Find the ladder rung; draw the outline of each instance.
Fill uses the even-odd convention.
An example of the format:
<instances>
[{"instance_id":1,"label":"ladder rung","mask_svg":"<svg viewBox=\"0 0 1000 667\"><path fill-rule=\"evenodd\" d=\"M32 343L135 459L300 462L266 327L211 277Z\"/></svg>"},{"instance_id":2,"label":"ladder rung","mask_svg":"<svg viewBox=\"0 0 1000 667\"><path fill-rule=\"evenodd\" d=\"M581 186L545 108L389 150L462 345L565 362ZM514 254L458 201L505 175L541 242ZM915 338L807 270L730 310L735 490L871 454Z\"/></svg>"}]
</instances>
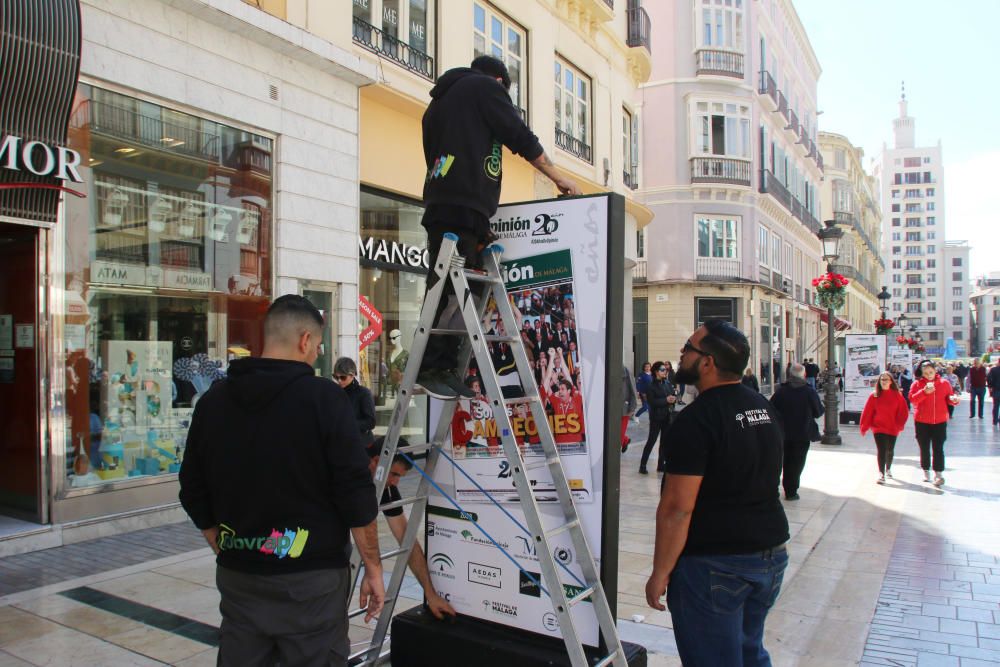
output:
<instances>
[{"instance_id":1,"label":"ladder rung","mask_svg":"<svg viewBox=\"0 0 1000 667\"><path fill-rule=\"evenodd\" d=\"M588 598L594 593L596 589L596 585L587 588L580 592L579 594L568 600L568 605L571 607Z\"/></svg>"},{"instance_id":2,"label":"ladder rung","mask_svg":"<svg viewBox=\"0 0 1000 667\"><path fill-rule=\"evenodd\" d=\"M463 329L432 328L430 331L430 335L439 335L460 336L464 337L468 335L467 331Z\"/></svg>"},{"instance_id":3,"label":"ladder rung","mask_svg":"<svg viewBox=\"0 0 1000 667\"><path fill-rule=\"evenodd\" d=\"M380 559L384 561L406 552L410 550L403 547L399 547L399 548L380 554Z\"/></svg>"},{"instance_id":4,"label":"ladder rung","mask_svg":"<svg viewBox=\"0 0 1000 667\"><path fill-rule=\"evenodd\" d=\"M409 391L411 396L425 395L429 395L425 388L418 384L415 384ZM445 398L438 398L435 396L436 400L451 401L456 401L462 397L458 396Z\"/></svg>"},{"instance_id":5,"label":"ladder rung","mask_svg":"<svg viewBox=\"0 0 1000 667\"><path fill-rule=\"evenodd\" d=\"M427 496L415 496L379 505L379 511L384 511L389 509L393 509L409 505L421 501L426 500Z\"/></svg>"},{"instance_id":6,"label":"ladder rung","mask_svg":"<svg viewBox=\"0 0 1000 667\"><path fill-rule=\"evenodd\" d=\"M518 337L510 336L490 335L486 335L482 338L488 343L513 343L518 341L521 339Z\"/></svg>"},{"instance_id":7,"label":"ladder rung","mask_svg":"<svg viewBox=\"0 0 1000 667\"><path fill-rule=\"evenodd\" d=\"M405 446L397 447L396 452L398 454L418 454L431 449L437 446L435 443L418 443Z\"/></svg>"},{"instance_id":8,"label":"ladder rung","mask_svg":"<svg viewBox=\"0 0 1000 667\"><path fill-rule=\"evenodd\" d=\"M621 655L622 651L617 648L614 652L602 659L592 667L606 667L612 664L615 659Z\"/></svg>"},{"instance_id":9,"label":"ladder rung","mask_svg":"<svg viewBox=\"0 0 1000 667\"><path fill-rule=\"evenodd\" d=\"M354 618L362 615L367 612L367 608L358 608L353 610L348 613L348 618ZM384 600L384 605L388 605L390 601L395 602L395 598L393 597L391 598L387 596ZM368 651L366 649L363 653ZM351 656L352 658L357 656Z\"/></svg>"},{"instance_id":10,"label":"ladder rung","mask_svg":"<svg viewBox=\"0 0 1000 667\"><path fill-rule=\"evenodd\" d=\"M577 518L556 528L545 533L547 539L548 539L558 535L571 529L579 526L581 521Z\"/></svg>"},{"instance_id":11,"label":"ladder rung","mask_svg":"<svg viewBox=\"0 0 1000 667\"><path fill-rule=\"evenodd\" d=\"M528 463L523 466L525 470L532 470L548 466L558 462L561 460L557 457L553 457L551 458L545 458L535 461Z\"/></svg>"},{"instance_id":12,"label":"ladder rung","mask_svg":"<svg viewBox=\"0 0 1000 667\"><path fill-rule=\"evenodd\" d=\"M503 398L504 405L510 405L529 404L541 400L536 396L526 396L522 397Z\"/></svg>"},{"instance_id":13,"label":"ladder rung","mask_svg":"<svg viewBox=\"0 0 1000 667\"><path fill-rule=\"evenodd\" d=\"M498 284L503 284L503 281L499 278L494 277L488 274L473 270L465 270L464 273L467 280L477 282L484 282Z\"/></svg>"}]
</instances>

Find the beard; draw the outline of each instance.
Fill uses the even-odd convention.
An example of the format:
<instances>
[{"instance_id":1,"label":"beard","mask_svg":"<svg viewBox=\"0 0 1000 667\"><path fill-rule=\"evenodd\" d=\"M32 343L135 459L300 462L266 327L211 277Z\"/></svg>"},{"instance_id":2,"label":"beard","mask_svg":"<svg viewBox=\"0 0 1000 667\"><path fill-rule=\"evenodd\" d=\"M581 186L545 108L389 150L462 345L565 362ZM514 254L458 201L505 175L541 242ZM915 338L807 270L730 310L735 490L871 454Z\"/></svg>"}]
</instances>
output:
<instances>
[{"instance_id":1,"label":"beard","mask_svg":"<svg viewBox=\"0 0 1000 667\"><path fill-rule=\"evenodd\" d=\"M675 384L696 385L700 379L700 371L697 365L690 367L679 366L675 373Z\"/></svg>"}]
</instances>

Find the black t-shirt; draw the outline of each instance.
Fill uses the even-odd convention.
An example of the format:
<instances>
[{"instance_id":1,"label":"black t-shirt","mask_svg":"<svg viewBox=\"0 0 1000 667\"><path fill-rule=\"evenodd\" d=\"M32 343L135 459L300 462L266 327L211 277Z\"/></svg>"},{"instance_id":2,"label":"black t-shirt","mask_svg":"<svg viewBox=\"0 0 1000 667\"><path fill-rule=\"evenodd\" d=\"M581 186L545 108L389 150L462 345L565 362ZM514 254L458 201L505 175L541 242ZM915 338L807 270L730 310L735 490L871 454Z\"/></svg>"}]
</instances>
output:
<instances>
[{"instance_id":1,"label":"black t-shirt","mask_svg":"<svg viewBox=\"0 0 1000 667\"><path fill-rule=\"evenodd\" d=\"M401 494L396 486L386 486L383 492L380 505L401 500L402 498ZM403 507L396 507L382 511L385 517L399 516L403 514Z\"/></svg>"},{"instance_id":2,"label":"black t-shirt","mask_svg":"<svg viewBox=\"0 0 1000 667\"><path fill-rule=\"evenodd\" d=\"M776 413L766 398L737 382L705 390L691 405L677 415L667 436L666 469L668 474L703 476L683 553L691 555L715 555L750 553L778 546L789 539L788 523L778 495L782 458L783 435Z\"/></svg>"}]
</instances>

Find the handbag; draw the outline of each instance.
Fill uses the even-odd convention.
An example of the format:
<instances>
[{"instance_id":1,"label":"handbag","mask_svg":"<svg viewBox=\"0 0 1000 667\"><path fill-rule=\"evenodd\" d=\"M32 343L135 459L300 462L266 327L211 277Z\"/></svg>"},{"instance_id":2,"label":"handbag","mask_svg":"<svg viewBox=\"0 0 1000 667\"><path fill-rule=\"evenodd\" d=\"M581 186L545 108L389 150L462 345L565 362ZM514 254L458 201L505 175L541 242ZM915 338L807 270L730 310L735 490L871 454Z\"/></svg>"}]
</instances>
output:
<instances>
[{"instance_id":1,"label":"handbag","mask_svg":"<svg viewBox=\"0 0 1000 667\"><path fill-rule=\"evenodd\" d=\"M811 443L815 443L820 441L821 437L820 430L818 424L815 419L811 419L809 429L809 439Z\"/></svg>"}]
</instances>

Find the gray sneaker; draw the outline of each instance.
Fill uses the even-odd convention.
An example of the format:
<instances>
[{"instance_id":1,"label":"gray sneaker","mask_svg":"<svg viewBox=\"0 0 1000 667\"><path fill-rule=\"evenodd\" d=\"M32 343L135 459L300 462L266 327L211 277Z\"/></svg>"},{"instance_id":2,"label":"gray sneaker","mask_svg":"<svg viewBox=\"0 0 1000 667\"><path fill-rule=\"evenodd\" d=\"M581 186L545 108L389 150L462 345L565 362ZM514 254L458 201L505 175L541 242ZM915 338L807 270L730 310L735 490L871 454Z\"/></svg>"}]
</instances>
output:
<instances>
[{"instance_id":1,"label":"gray sneaker","mask_svg":"<svg viewBox=\"0 0 1000 667\"><path fill-rule=\"evenodd\" d=\"M458 394L456 392L444 378L444 372L436 369L422 370L416 379L416 383L422 387L429 396L443 400L449 400L457 398Z\"/></svg>"},{"instance_id":2,"label":"gray sneaker","mask_svg":"<svg viewBox=\"0 0 1000 667\"><path fill-rule=\"evenodd\" d=\"M939 474L935 472L934 482L933 480L933 485L937 487L944 485L945 481L943 477Z\"/></svg>"}]
</instances>

